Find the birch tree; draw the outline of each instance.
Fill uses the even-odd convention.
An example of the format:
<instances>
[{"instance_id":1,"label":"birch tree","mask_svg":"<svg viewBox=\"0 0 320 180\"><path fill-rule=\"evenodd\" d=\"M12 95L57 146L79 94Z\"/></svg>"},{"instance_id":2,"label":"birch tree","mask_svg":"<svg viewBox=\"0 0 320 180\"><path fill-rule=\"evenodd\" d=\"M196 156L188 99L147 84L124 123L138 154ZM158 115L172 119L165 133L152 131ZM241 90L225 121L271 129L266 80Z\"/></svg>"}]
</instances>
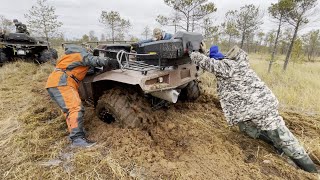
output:
<instances>
[{"instance_id":1,"label":"birch tree","mask_svg":"<svg viewBox=\"0 0 320 180\"><path fill-rule=\"evenodd\" d=\"M290 43L289 49L286 56L285 62L283 68L284 71L286 71L291 55L293 48L295 42L297 38L299 30L305 25L309 23L309 18L316 13L314 10L317 4L317 0L285 0L286 2L291 4L291 7L287 13L286 12L285 21L288 23L293 27L294 31L293 36Z\"/></svg>"},{"instance_id":2,"label":"birch tree","mask_svg":"<svg viewBox=\"0 0 320 180\"><path fill-rule=\"evenodd\" d=\"M149 39L149 37L152 33L150 28L148 27L150 26L146 26L144 29L144 30L141 35L143 35L145 38L145 40Z\"/></svg>"},{"instance_id":3,"label":"birch tree","mask_svg":"<svg viewBox=\"0 0 320 180\"><path fill-rule=\"evenodd\" d=\"M180 16L179 12L175 11L171 15L167 17L168 16L159 15L157 16L156 21L162 26L169 26L174 27L175 31L174 29L175 34L178 30L179 29L185 29L181 24L181 14Z\"/></svg>"},{"instance_id":4,"label":"birch tree","mask_svg":"<svg viewBox=\"0 0 320 180\"><path fill-rule=\"evenodd\" d=\"M13 24L13 22L5 17L6 16L0 15L0 33L2 29L3 32L8 32L12 30Z\"/></svg>"},{"instance_id":5,"label":"birch tree","mask_svg":"<svg viewBox=\"0 0 320 180\"><path fill-rule=\"evenodd\" d=\"M260 11L259 7L257 7L252 4L248 5L246 5L240 8L240 11L236 10L228 11L226 15L227 19L234 24L236 28L239 32L241 37L241 43L240 48L244 48L244 43L247 39L249 35L259 29L260 25L263 24L262 19L262 15Z\"/></svg>"},{"instance_id":6,"label":"birch tree","mask_svg":"<svg viewBox=\"0 0 320 180\"><path fill-rule=\"evenodd\" d=\"M121 16L119 13L120 12L112 11L108 12L103 10L100 16L99 22L103 24L107 29L111 31L111 36L113 43L114 43L116 39L122 39L124 38L124 34L131 26L131 25L130 21L123 18Z\"/></svg>"},{"instance_id":7,"label":"birch tree","mask_svg":"<svg viewBox=\"0 0 320 180\"><path fill-rule=\"evenodd\" d=\"M60 35L59 32L59 28L63 25L62 22L58 21L58 17L55 13L56 8L48 4L47 0L37 0L37 1L36 5L32 6L30 10L29 9L29 13L24 15L27 19L27 23L31 33L41 36L45 37L48 42L50 40L49 39Z\"/></svg>"},{"instance_id":8,"label":"birch tree","mask_svg":"<svg viewBox=\"0 0 320 180\"><path fill-rule=\"evenodd\" d=\"M276 37L274 43L272 52L271 59L269 63L268 72L269 74L271 71L272 65L274 61L275 57L275 56L277 53L279 38L283 24L285 23L285 17L290 9L291 9L292 4L290 1L284 0L279 0L278 3L272 4L271 5L268 9L268 11L270 15L276 22L278 27L277 30Z\"/></svg>"},{"instance_id":9,"label":"birch tree","mask_svg":"<svg viewBox=\"0 0 320 180\"><path fill-rule=\"evenodd\" d=\"M173 9L177 14L174 15L179 18L179 22L180 23L176 22L176 27L180 27L182 29L186 31L194 31L195 29L195 24L209 15L217 11L217 7L216 9L214 2L208 2L208 0L164 0L164 3L168 6L173 8ZM157 19L159 23L164 25L169 23L172 22L172 18L166 16L160 15L159 15Z\"/></svg>"}]
</instances>

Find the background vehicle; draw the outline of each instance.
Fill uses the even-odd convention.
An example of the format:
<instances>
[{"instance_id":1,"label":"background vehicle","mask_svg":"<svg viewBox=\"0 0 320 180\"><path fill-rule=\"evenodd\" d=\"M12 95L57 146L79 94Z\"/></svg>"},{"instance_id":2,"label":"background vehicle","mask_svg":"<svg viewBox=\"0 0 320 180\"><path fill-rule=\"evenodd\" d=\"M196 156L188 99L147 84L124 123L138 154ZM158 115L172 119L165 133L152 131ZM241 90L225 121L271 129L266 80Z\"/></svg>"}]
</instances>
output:
<instances>
[{"instance_id":1,"label":"background vehicle","mask_svg":"<svg viewBox=\"0 0 320 180\"><path fill-rule=\"evenodd\" d=\"M56 50L54 49L49 48L48 43L49 42L42 41L28 35L24 33L7 33L9 34L4 34L0 35L0 64L2 64L15 58L27 58L34 59L39 63L44 63L50 60L55 60L58 58L58 54Z\"/></svg>"},{"instance_id":2,"label":"background vehicle","mask_svg":"<svg viewBox=\"0 0 320 180\"><path fill-rule=\"evenodd\" d=\"M107 122L118 121L124 126L129 127L140 127L152 118L152 111L172 103L176 103L178 99L192 101L197 99L200 95L197 78L198 76L198 68L191 62L188 53L191 50L199 51L203 38L201 34L195 33L179 32L170 40L153 42L140 45L135 45L134 49L138 53L130 53L131 45L122 44L114 45L100 45L94 49L94 55L98 56L116 58L119 63L119 67L113 70L107 69L95 69L96 73L89 75L85 78L80 86L80 95L82 99L92 101L96 107L96 113L100 119Z\"/></svg>"}]
</instances>

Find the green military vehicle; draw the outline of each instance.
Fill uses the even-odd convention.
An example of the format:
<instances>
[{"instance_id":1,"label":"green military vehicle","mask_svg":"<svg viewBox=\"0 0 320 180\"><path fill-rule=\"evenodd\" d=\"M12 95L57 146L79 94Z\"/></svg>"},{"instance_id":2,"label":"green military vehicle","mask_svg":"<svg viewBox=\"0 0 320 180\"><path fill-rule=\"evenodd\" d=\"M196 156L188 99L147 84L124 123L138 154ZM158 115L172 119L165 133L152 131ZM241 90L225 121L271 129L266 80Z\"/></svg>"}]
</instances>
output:
<instances>
[{"instance_id":1,"label":"green military vehicle","mask_svg":"<svg viewBox=\"0 0 320 180\"><path fill-rule=\"evenodd\" d=\"M44 63L52 60L56 60L58 58L58 54L56 50L51 48L49 48L49 43L30 36L28 34L24 33L7 33L5 34L0 34L0 65L1 65L6 62L14 60L16 58L31 59L38 63Z\"/></svg>"}]
</instances>

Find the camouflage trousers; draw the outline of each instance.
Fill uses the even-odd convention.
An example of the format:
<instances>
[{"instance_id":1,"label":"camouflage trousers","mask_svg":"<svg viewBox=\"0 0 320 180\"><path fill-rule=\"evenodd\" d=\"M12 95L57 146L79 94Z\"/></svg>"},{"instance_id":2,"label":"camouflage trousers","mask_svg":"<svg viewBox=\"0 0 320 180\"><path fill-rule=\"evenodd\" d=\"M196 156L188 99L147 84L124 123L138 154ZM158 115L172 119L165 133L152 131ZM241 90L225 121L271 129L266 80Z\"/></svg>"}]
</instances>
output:
<instances>
[{"instance_id":1,"label":"camouflage trousers","mask_svg":"<svg viewBox=\"0 0 320 180\"><path fill-rule=\"evenodd\" d=\"M267 136L268 139L270 139L275 147L280 150L280 149L289 157L293 159L299 159L307 155L306 151L304 149L299 143L297 139L295 137L286 126L284 123L281 123L279 127L277 129L273 130L264 131L258 128L250 121L245 121L247 122L242 122L238 123L239 129L251 137L255 139L259 138L262 135Z\"/></svg>"}]
</instances>

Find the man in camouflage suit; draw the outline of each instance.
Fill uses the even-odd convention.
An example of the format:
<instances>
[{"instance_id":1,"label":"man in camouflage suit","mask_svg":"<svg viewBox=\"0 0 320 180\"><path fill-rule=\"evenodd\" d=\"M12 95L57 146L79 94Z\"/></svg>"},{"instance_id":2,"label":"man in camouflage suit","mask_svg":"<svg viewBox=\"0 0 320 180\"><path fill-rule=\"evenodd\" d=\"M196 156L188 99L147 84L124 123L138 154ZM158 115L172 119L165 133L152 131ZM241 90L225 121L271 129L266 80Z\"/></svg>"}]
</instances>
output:
<instances>
[{"instance_id":1,"label":"man in camouflage suit","mask_svg":"<svg viewBox=\"0 0 320 180\"><path fill-rule=\"evenodd\" d=\"M29 35L29 31L28 33L27 28L25 24L23 24L16 19L14 19L13 22L15 24L16 28L16 33L24 33Z\"/></svg>"},{"instance_id":2,"label":"man in camouflage suit","mask_svg":"<svg viewBox=\"0 0 320 180\"><path fill-rule=\"evenodd\" d=\"M317 172L316 167L304 149L286 126L283 118L279 115L278 108L278 100L268 87L267 87L250 67L246 53L236 46L227 53L226 57L228 58L219 61L208 57L198 52L194 52L190 55L193 62L195 63L203 69L214 74L217 79L217 89L223 111L227 120L230 125L238 125L241 131L247 133L250 137L261 139L275 146L278 150L282 151L288 156L300 167L304 170L310 172Z\"/></svg>"}]
</instances>

